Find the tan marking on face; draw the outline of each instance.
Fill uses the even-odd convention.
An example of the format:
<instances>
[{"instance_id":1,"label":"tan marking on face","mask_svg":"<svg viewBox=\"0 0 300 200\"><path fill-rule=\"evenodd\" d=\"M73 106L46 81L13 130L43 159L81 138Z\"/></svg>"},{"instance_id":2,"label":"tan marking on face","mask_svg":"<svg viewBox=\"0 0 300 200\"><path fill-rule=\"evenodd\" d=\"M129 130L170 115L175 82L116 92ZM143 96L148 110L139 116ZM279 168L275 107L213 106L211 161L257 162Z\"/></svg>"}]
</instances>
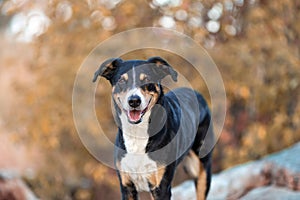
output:
<instances>
[{"instance_id":1,"label":"tan marking on face","mask_svg":"<svg viewBox=\"0 0 300 200\"><path fill-rule=\"evenodd\" d=\"M164 65L162 62L158 61L157 60L155 64L158 66L160 66Z\"/></svg>"},{"instance_id":2,"label":"tan marking on face","mask_svg":"<svg viewBox=\"0 0 300 200\"><path fill-rule=\"evenodd\" d=\"M160 184L162 180L163 176L165 172L165 167L161 167L163 166L157 168L160 168L156 171L150 174L149 178L148 180L151 185L154 188L149 188L152 189L159 187Z\"/></svg>"},{"instance_id":3,"label":"tan marking on face","mask_svg":"<svg viewBox=\"0 0 300 200\"><path fill-rule=\"evenodd\" d=\"M158 85L155 85L156 89L159 92L148 91L147 89L145 90L141 90L142 95L143 95L148 103L150 100L151 98L151 101L148 106L149 111L153 106L154 106L158 99L160 91L160 87L159 89Z\"/></svg>"},{"instance_id":4,"label":"tan marking on face","mask_svg":"<svg viewBox=\"0 0 300 200\"><path fill-rule=\"evenodd\" d=\"M121 79L122 78L126 81L128 81L128 74L127 73L123 73L125 74L121 75Z\"/></svg>"},{"instance_id":5,"label":"tan marking on face","mask_svg":"<svg viewBox=\"0 0 300 200\"><path fill-rule=\"evenodd\" d=\"M115 67L111 64L113 63L108 63L106 66L107 68L112 69Z\"/></svg>"},{"instance_id":6,"label":"tan marking on face","mask_svg":"<svg viewBox=\"0 0 300 200\"><path fill-rule=\"evenodd\" d=\"M142 81L147 77L146 74L142 73L141 73L139 77L140 81Z\"/></svg>"},{"instance_id":7,"label":"tan marking on face","mask_svg":"<svg viewBox=\"0 0 300 200\"><path fill-rule=\"evenodd\" d=\"M125 101L127 92L127 90L120 93L114 93L115 86L114 88L113 86L113 97L115 102L121 110L122 108L123 110L123 106L122 103L124 103L119 101Z\"/></svg>"}]
</instances>

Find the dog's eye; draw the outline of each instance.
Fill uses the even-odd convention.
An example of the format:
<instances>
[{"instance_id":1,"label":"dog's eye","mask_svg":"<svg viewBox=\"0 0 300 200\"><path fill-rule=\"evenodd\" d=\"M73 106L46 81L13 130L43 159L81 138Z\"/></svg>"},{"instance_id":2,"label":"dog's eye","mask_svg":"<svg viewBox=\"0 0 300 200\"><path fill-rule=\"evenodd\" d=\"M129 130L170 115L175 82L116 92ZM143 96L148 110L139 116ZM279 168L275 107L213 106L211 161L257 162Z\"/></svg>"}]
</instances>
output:
<instances>
[{"instance_id":1,"label":"dog's eye","mask_svg":"<svg viewBox=\"0 0 300 200\"><path fill-rule=\"evenodd\" d=\"M150 83L151 82L150 78L146 76L143 80L142 82L145 83Z\"/></svg>"},{"instance_id":2,"label":"dog's eye","mask_svg":"<svg viewBox=\"0 0 300 200\"><path fill-rule=\"evenodd\" d=\"M127 81L123 78L121 78L117 81L119 82L117 83L122 85L126 83Z\"/></svg>"},{"instance_id":3,"label":"dog's eye","mask_svg":"<svg viewBox=\"0 0 300 200\"><path fill-rule=\"evenodd\" d=\"M148 84L147 89L149 91L153 92L157 92L156 88L154 84Z\"/></svg>"}]
</instances>

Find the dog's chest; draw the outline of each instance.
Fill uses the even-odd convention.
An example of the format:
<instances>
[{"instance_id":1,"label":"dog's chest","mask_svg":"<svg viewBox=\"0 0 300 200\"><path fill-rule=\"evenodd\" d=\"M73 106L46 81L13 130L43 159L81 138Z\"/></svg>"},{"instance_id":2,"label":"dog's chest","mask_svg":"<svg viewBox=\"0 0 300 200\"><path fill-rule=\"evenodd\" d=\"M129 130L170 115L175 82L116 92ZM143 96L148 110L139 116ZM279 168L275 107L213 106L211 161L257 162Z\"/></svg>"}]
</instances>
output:
<instances>
[{"instance_id":1,"label":"dog's chest","mask_svg":"<svg viewBox=\"0 0 300 200\"><path fill-rule=\"evenodd\" d=\"M126 148L127 153L137 154L141 154L145 153L145 152L149 137L146 135L140 132L141 131L145 131L138 128L136 128L129 132L123 130L123 134L124 144Z\"/></svg>"},{"instance_id":2,"label":"dog's chest","mask_svg":"<svg viewBox=\"0 0 300 200\"><path fill-rule=\"evenodd\" d=\"M120 162L120 171L126 174L133 183L138 191L149 191L149 185L148 180L151 175L157 171L157 163L151 159L149 157L145 152L149 137L148 132L147 134L148 128L148 123L146 119L138 125L134 125L127 123L127 118L124 122L121 117L122 123L122 127L124 143L126 148L127 152Z\"/></svg>"},{"instance_id":3,"label":"dog's chest","mask_svg":"<svg viewBox=\"0 0 300 200\"><path fill-rule=\"evenodd\" d=\"M122 159L120 165L122 173L126 174L126 175L134 184L138 192L139 191L149 191L149 178L158 171L157 163L149 158L147 154L126 154Z\"/></svg>"}]
</instances>

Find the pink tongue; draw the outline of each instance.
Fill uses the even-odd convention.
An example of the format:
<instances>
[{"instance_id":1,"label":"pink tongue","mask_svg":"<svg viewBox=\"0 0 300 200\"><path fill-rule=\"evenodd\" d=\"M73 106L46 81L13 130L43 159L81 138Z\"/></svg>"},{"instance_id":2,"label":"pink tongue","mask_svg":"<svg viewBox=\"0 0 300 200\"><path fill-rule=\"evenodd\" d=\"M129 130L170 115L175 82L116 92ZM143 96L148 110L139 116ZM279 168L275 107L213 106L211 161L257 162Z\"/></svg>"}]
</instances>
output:
<instances>
[{"instance_id":1,"label":"pink tongue","mask_svg":"<svg viewBox=\"0 0 300 200\"><path fill-rule=\"evenodd\" d=\"M141 111L137 110L131 110L133 111L129 111L129 116L131 121L135 121L134 122L139 120L140 118Z\"/></svg>"}]
</instances>

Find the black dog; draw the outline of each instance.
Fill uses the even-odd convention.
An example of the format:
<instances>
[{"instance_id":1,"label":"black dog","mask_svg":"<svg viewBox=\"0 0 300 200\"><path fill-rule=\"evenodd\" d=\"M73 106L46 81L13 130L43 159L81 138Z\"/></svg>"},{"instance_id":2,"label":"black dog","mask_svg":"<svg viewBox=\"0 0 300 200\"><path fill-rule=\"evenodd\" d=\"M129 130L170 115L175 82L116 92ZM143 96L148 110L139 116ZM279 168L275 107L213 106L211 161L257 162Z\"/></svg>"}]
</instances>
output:
<instances>
[{"instance_id":1,"label":"black dog","mask_svg":"<svg viewBox=\"0 0 300 200\"><path fill-rule=\"evenodd\" d=\"M161 85L161 81L165 76L170 75L173 80L177 82L177 73L166 61L159 57L153 57L146 60L132 60L124 61L119 58L115 58L105 61L95 73L94 83L99 75L108 79L113 87L112 92L116 119L118 123L118 133L116 138L115 163L120 182L122 195L122 199L138 199L138 191L149 191L154 199L170 199L171 195L171 183L177 166L182 160L184 163L184 169L195 181L198 199L205 199L209 190L211 179L211 152L205 155L200 156L205 147L206 140L213 141L213 132L210 125L211 121L211 117L209 109L205 101L201 95L195 91L187 88L181 88L173 90L165 94Z\"/></svg>"}]
</instances>

